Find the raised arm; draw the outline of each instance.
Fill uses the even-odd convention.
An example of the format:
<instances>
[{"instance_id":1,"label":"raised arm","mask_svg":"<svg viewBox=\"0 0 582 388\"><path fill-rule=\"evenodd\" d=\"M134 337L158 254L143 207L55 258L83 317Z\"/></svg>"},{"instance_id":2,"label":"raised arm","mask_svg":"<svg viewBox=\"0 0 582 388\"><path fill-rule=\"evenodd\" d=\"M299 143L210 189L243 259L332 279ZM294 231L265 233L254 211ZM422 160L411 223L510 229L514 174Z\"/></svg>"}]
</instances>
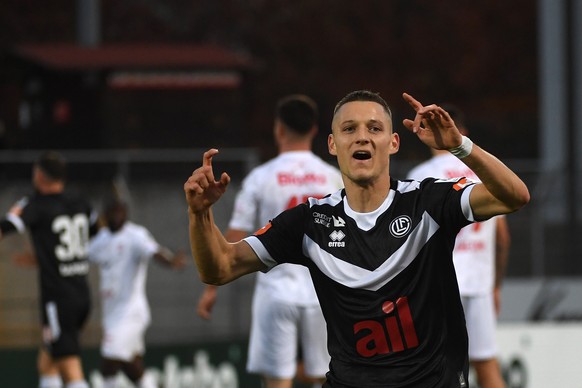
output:
<instances>
[{"instance_id":1,"label":"raised arm","mask_svg":"<svg viewBox=\"0 0 582 388\"><path fill-rule=\"evenodd\" d=\"M524 182L511 170L497 158L471 142L468 138L462 136L448 112L436 105L424 106L410 95L404 93L403 97L413 108L417 112L414 120L405 119L403 123L406 128L417 135L420 140L428 146L440 150L449 150L460 158L478 176L482 183L477 185L471 192L470 201L474 215L477 220L484 220L496 215L511 213L517 210L529 202L530 197L529 192Z\"/></svg>"},{"instance_id":2,"label":"raised arm","mask_svg":"<svg viewBox=\"0 0 582 388\"><path fill-rule=\"evenodd\" d=\"M212 159L219 151L215 149L211 149L204 153L202 166L194 171L184 185L184 189L188 205L189 225L189 235L193 258L201 279L205 283L217 285L225 284L245 274L266 268L247 243L243 241L232 243L228 242L215 224L211 207L224 193L230 181L230 177L226 173L222 173L219 180L215 181L212 165Z\"/></svg>"},{"instance_id":3,"label":"raised arm","mask_svg":"<svg viewBox=\"0 0 582 388\"><path fill-rule=\"evenodd\" d=\"M208 284L204 289L202 294L199 299L198 303L197 310L198 315L204 319L209 320L211 319L212 311L216 302L218 295L218 286ZM236 242L242 239L248 235L246 231L234 229L228 229L224 236L227 241L232 242Z\"/></svg>"}]
</instances>

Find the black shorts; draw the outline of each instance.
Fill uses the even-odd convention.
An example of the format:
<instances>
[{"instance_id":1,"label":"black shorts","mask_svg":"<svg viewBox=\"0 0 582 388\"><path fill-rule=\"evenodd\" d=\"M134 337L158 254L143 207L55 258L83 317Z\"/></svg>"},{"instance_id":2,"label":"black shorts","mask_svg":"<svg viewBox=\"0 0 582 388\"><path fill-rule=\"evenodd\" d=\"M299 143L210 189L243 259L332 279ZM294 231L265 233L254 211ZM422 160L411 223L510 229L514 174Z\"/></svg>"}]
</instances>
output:
<instances>
[{"instance_id":1,"label":"black shorts","mask_svg":"<svg viewBox=\"0 0 582 388\"><path fill-rule=\"evenodd\" d=\"M42 337L44 346L52 357L56 358L80 354L79 335L89 315L91 306L90 299L74 300L64 300L52 299L54 300L45 301L41 307L42 313Z\"/></svg>"}]
</instances>

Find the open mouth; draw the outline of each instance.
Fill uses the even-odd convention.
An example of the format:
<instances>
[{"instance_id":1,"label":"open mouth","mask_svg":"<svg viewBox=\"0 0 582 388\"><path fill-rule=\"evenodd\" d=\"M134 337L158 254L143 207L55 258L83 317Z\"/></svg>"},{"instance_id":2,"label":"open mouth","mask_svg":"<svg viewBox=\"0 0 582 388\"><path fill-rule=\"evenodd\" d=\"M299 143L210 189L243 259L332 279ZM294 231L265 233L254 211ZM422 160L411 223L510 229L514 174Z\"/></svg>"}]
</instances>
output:
<instances>
[{"instance_id":1,"label":"open mouth","mask_svg":"<svg viewBox=\"0 0 582 388\"><path fill-rule=\"evenodd\" d=\"M367 160L371 158L371 153L367 151L356 151L355 153L354 151L353 157L358 160Z\"/></svg>"}]
</instances>

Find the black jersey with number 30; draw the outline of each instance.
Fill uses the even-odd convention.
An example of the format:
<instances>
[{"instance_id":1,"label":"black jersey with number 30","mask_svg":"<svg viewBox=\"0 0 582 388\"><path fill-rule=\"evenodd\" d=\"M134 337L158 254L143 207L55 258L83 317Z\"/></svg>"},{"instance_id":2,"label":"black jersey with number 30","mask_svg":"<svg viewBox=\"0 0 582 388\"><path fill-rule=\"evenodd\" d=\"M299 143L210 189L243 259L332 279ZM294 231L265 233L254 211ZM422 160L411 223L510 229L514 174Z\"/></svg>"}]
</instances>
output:
<instances>
[{"instance_id":1,"label":"black jersey with number 30","mask_svg":"<svg viewBox=\"0 0 582 388\"><path fill-rule=\"evenodd\" d=\"M421 182L392 180L389 195L379 209L369 213L357 213L348 206L343 189L321 200L313 199L281 214L254 235L245 239L268 267L287 262L304 265L309 268L327 322L329 351L332 358L325 387L417 387L467 388L468 346L464 315L452 260L452 252L457 232L473 220L468 198L473 182L464 179L438 180L430 178Z\"/></svg>"},{"instance_id":2,"label":"black jersey with number 30","mask_svg":"<svg viewBox=\"0 0 582 388\"><path fill-rule=\"evenodd\" d=\"M40 283L42 302L74 298L78 300L89 299L89 292L86 277L89 271L89 265L87 259L87 252L89 236L95 231L96 216L92 212L90 205L81 199L63 193L46 195L37 194L21 199L13 208L7 217L2 223L2 232L10 232L10 224L21 233L25 227L29 230L39 267Z\"/></svg>"}]
</instances>

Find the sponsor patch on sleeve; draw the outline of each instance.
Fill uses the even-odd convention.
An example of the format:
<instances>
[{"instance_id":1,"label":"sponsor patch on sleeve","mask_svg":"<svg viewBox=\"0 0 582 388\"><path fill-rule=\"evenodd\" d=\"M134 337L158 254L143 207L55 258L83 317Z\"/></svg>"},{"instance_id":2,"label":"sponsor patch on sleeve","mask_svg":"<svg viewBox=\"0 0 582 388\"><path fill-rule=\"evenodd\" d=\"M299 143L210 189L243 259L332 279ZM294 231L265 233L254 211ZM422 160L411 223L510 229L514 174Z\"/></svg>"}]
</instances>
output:
<instances>
[{"instance_id":1,"label":"sponsor patch on sleeve","mask_svg":"<svg viewBox=\"0 0 582 388\"><path fill-rule=\"evenodd\" d=\"M459 191L465 188L466 187L477 183L478 182L465 177L460 178L456 177L458 178L442 179L438 179L434 182L437 183L450 183L454 182L453 187L454 190Z\"/></svg>"},{"instance_id":2,"label":"sponsor patch on sleeve","mask_svg":"<svg viewBox=\"0 0 582 388\"><path fill-rule=\"evenodd\" d=\"M273 223L269 222L267 224L255 232L254 235L260 235L264 234L267 230L269 230Z\"/></svg>"}]
</instances>

